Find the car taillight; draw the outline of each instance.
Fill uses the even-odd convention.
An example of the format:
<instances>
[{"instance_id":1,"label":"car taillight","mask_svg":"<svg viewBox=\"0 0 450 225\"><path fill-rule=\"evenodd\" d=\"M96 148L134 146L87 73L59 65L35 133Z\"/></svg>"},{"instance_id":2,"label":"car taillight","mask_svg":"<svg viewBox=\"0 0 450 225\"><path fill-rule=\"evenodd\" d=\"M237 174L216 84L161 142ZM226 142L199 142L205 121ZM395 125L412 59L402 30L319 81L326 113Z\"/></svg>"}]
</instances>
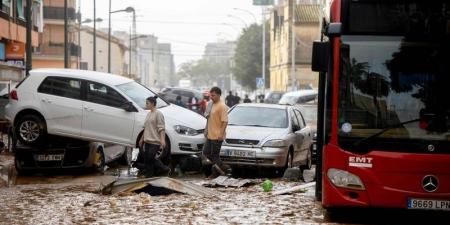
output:
<instances>
[{"instance_id":1,"label":"car taillight","mask_svg":"<svg viewBox=\"0 0 450 225\"><path fill-rule=\"evenodd\" d=\"M17 100L18 102L18 97L17 92L18 91L14 90L10 92L10 99L15 100Z\"/></svg>"}]
</instances>

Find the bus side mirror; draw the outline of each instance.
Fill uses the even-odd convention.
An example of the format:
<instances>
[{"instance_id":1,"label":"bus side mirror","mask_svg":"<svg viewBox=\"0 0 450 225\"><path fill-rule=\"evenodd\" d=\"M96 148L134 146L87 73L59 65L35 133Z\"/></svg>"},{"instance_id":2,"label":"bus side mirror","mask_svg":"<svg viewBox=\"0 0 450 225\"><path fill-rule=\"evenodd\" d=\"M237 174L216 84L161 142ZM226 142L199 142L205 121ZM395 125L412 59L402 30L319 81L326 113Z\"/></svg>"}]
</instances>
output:
<instances>
[{"instance_id":1,"label":"bus side mirror","mask_svg":"<svg viewBox=\"0 0 450 225\"><path fill-rule=\"evenodd\" d=\"M320 72L326 72L328 71L328 67L329 53L330 52L329 47L329 42L326 42L314 41L313 45L312 56L312 65L311 67L313 71Z\"/></svg>"},{"instance_id":2,"label":"bus side mirror","mask_svg":"<svg viewBox=\"0 0 450 225\"><path fill-rule=\"evenodd\" d=\"M325 35L329 37L329 38L333 37L337 37L341 35L342 31L342 24L340 23L328 23L325 29Z\"/></svg>"}]
</instances>

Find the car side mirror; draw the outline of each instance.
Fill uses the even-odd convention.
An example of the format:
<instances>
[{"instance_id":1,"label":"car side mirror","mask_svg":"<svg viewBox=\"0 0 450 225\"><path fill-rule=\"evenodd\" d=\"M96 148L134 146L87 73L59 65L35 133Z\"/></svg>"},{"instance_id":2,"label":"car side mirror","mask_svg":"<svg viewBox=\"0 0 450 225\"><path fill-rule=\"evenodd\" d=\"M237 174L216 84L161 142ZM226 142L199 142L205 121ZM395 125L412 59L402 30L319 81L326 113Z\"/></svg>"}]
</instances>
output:
<instances>
[{"instance_id":1,"label":"car side mirror","mask_svg":"<svg viewBox=\"0 0 450 225\"><path fill-rule=\"evenodd\" d=\"M294 133L300 130L300 127L297 125L293 125L292 128Z\"/></svg>"},{"instance_id":2,"label":"car side mirror","mask_svg":"<svg viewBox=\"0 0 450 225\"><path fill-rule=\"evenodd\" d=\"M138 112L138 111L134 106L132 103L133 102L128 102L124 103L121 107L123 109L128 112Z\"/></svg>"}]
</instances>

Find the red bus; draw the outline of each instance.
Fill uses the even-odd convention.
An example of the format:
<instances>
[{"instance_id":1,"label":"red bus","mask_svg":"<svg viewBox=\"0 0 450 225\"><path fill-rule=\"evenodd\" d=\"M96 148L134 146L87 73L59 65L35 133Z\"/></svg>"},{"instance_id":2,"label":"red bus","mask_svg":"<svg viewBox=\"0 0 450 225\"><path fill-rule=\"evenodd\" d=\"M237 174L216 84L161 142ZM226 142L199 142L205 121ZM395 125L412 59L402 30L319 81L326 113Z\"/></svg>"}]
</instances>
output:
<instances>
[{"instance_id":1,"label":"red bus","mask_svg":"<svg viewBox=\"0 0 450 225\"><path fill-rule=\"evenodd\" d=\"M417 0L335 0L331 2L329 19L324 21L322 40L314 43L313 48L312 70L320 72L319 85L319 108L318 135L318 155L316 196L326 208L359 207L446 210L450 210L450 41L450 2L446 0L423 1Z\"/></svg>"}]
</instances>

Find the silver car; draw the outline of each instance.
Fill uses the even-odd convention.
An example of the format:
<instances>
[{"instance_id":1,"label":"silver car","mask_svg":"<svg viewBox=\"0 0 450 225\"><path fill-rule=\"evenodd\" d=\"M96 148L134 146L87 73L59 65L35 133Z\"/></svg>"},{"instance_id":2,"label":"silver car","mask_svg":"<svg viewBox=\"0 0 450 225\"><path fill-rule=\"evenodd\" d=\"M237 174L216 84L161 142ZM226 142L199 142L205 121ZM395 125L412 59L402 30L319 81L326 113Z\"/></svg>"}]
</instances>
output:
<instances>
[{"instance_id":1,"label":"silver car","mask_svg":"<svg viewBox=\"0 0 450 225\"><path fill-rule=\"evenodd\" d=\"M220 155L222 160L226 163L232 166L244 166L267 167L277 169L283 169L296 166L300 166L303 169L310 169L311 165L312 134L311 129L307 126L299 108L288 105L258 104L240 104L229 110L229 120L226 132L226 139L223 143Z\"/></svg>"}]
</instances>

